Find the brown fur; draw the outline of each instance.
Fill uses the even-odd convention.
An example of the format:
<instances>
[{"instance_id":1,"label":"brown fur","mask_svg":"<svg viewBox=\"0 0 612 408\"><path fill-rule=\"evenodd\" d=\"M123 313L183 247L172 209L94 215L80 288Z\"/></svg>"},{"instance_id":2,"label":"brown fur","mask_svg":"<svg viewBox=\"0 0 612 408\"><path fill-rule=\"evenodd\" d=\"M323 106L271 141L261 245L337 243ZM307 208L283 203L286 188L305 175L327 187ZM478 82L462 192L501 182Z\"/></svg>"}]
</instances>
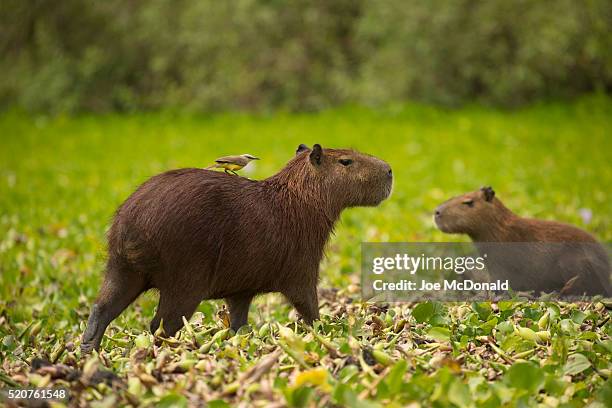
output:
<instances>
[{"instance_id":1,"label":"brown fur","mask_svg":"<svg viewBox=\"0 0 612 408\"><path fill-rule=\"evenodd\" d=\"M437 226L442 232L467 234L476 244L481 253L495 254L488 263L490 273L494 279L509 279L514 290L555 291L577 295L612 294L610 283L610 264L605 250L592 235L576 227L558 222L524 218L515 214L500 201L489 186L479 190L451 198L436 209L434 218ZM509 245L503 247L489 243L506 243L534 243L527 245ZM550 243L547 245L540 245L536 243Z\"/></svg>"},{"instance_id":2,"label":"brown fur","mask_svg":"<svg viewBox=\"0 0 612 408\"><path fill-rule=\"evenodd\" d=\"M352 150L324 149L317 145L311 150L302 144L293 159L276 175L259 182L203 169L182 169L169 171L153 177L140 186L118 209L108 237L109 247L105 280L91 313L82 343L83 351L98 348L107 325L144 291L155 287L160 293L159 305L150 327L155 332L162 318L165 335L172 335L182 327L182 316L189 318L202 300L224 298L229 306L231 327L237 329L246 323L249 306L254 295L271 292L280 292L291 302L308 324L318 318L317 286L319 265L327 241L342 210L354 206L375 206L388 197L392 184L391 168L384 161Z\"/></svg>"}]
</instances>

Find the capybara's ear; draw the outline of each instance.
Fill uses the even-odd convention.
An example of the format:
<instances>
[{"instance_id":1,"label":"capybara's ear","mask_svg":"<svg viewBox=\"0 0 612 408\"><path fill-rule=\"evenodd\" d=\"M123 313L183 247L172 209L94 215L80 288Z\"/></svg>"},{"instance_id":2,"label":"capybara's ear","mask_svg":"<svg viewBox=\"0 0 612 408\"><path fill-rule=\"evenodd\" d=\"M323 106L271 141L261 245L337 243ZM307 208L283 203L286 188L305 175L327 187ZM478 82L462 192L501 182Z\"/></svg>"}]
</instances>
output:
<instances>
[{"instance_id":1,"label":"capybara's ear","mask_svg":"<svg viewBox=\"0 0 612 408\"><path fill-rule=\"evenodd\" d=\"M486 201L491 202L493 199L495 195L495 193L491 186L485 186L487 187L482 187L481 190L483 193L484 197Z\"/></svg>"},{"instance_id":2,"label":"capybara's ear","mask_svg":"<svg viewBox=\"0 0 612 408\"><path fill-rule=\"evenodd\" d=\"M321 145L317 144L315 144L310 154L310 160L312 164L317 166L321 164L323 153Z\"/></svg>"},{"instance_id":3,"label":"capybara's ear","mask_svg":"<svg viewBox=\"0 0 612 408\"><path fill-rule=\"evenodd\" d=\"M309 150L309 148L308 146L304 144L300 144L297 149L296 152L296 156L304 151Z\"/></svg>"}]
</instances>

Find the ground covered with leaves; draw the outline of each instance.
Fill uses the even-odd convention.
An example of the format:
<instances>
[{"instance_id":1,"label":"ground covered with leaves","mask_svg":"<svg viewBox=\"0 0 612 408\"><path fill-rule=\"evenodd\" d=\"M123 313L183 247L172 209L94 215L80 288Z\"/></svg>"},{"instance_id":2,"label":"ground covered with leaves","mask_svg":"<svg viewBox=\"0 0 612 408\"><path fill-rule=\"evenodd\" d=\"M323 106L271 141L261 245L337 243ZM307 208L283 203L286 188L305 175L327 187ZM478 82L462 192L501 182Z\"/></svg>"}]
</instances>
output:
<instances>
[{"instance_id":1,"label":"ground covered with leaves","mask_svg":"<svg viewBox=\"0 0 612 408\"><path fill-rule=\"evenodd\" d=\"M205 313L198 312L176 338L165 338L143 331L113 325L100 354L83 358L78 351L78 342L51 334L41 336L41 324L10 324L2 317L2 330L14 333L3 340L3 349L17 357L5 359L1 380L8 386L59 386L70 390L73 405L113 406L117 404L177 406L209 405L214 406L322 406L331 405L365 407L418 405L419 401L429 405L469 407L529 404L540 403L546 406L580 406L596 400L603 406L612 399L610 381L612 348L610 316L602 303L578 304L503 302L498 303L444 304L427 302L414 305L377 305L353 301L343 292L322 291L321 313L324 317L311 328L298 323L263 322L257 329L244 328L235 334L227 326L226 308L212 304ZM288 312L282 304L270 301L268 306Z\"/></svg>"},{"instance_id":2,"label":"ground covered with leaves","mask_svg":"<svg viewBox=\"0 0 612 408\"><path fill-rule=\"evenodd\" d=\"M612 182L612 101L594 96L572 104L547 104L509 113L471 107L453 112L412 105L376 110L349 108L314 114L188 116L174 113L143 114L126 116L32 117L12 111L0 117L0 389L42 385L67 388L72 396L66 405L250 406L551 406L608 406L612 400L612 324L605 303L515 302L481 303L414 303L392 304L364 302L360 294L360 243L366 241L424 242L466 240L436 231L430 213L446 197L492 184L501 200L520 215L565 221L586 229L605 242L612 239L610 186ZM147 332L158 297L153 291L142 296L108 328L99 354L80 355L80 337L101 280L105 254L104 234L115 208L144 179L169 168L209 165L216 156L248 152L264 159L244 175L258 179L271 175L286 163L299 143L320 143L325 147L354 147L388 160L395 172L394 194L379 208L350 209L343 215L321 268L320 319L312 329L300 323L294 311L277 294L258 297L251 309L248 326L233 334L228 328L228 315L222 301L204 301L175 339Z\"/></svg>"}]
</instances>

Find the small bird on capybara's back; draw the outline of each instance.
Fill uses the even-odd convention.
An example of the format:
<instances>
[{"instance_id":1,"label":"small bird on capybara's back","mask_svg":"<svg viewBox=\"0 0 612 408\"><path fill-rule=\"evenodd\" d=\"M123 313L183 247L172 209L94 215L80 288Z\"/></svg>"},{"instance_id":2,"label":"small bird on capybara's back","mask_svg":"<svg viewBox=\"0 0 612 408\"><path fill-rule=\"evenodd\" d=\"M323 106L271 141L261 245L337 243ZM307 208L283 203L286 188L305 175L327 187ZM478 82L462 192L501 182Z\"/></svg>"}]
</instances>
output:
<instances>
[{"instance_id":1,"label":"small bird on capybara's back","mask_svg":"<svg viewBox=\"0 0 612 408\"><path fill-rule=\"evenodd\" d=\"M290 301L306 322L310 323L319 317L317 291L319 267L326 243L343 209L356 206L376 206L389 196L392 188L392 174L390 166L380 159L351 150L339 149L323 149L319 144L311 148L300 144L294 158L278 173L264 180L255 181L203 169L182 169L169 171L153 177L141 185L117 210L108 238L108 258L104 282L93 306L82 341L81 347L84 352L99 348L106 326L144 291L154 288L160 292L159 305L150 326L154 333L163 319L164 334L172 335L183 326L182 317L189 318L202 300L224 298L229 307L231 326L235 330L246 324L249 306L253 297L261 293L280 292Z\"/></svg>"},{"instance_id":2,"label":"small bird on capybara's back","mask_svg":"<svg viewBox=\"0 0 612 408\"><path fill-rule=\"evenodd\" d=\"M558 222L525 218L517 215L507 208L496 196L490 186L449 199L436 208L434 216L436 225L442 232L467 234L475 244L481 254L488 254L487 266L492 279L507 279L514 290L539 292L556 292L566 295L597 295L612 296L612 289L610 283L610 264L605 248L590 234L576 227Z\"/></svg>"}]
</instances>

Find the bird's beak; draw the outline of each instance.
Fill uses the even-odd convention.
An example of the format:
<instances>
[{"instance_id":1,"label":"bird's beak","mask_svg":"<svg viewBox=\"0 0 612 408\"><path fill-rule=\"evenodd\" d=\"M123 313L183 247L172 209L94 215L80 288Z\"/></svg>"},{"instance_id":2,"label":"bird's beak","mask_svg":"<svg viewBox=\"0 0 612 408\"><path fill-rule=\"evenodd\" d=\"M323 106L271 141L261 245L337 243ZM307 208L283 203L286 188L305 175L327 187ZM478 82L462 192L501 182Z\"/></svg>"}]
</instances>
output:
<instances>
[{"instance_id":1,"label":"bird's beak","mask_svg":"<svg viewBox=\"0 0 612 408\"><path fill-rule=\"evenodd\" d=\"M257 157L253 157L252 161L253 160L259 160L261 159Z\"/></svg>"}]
</instances>

